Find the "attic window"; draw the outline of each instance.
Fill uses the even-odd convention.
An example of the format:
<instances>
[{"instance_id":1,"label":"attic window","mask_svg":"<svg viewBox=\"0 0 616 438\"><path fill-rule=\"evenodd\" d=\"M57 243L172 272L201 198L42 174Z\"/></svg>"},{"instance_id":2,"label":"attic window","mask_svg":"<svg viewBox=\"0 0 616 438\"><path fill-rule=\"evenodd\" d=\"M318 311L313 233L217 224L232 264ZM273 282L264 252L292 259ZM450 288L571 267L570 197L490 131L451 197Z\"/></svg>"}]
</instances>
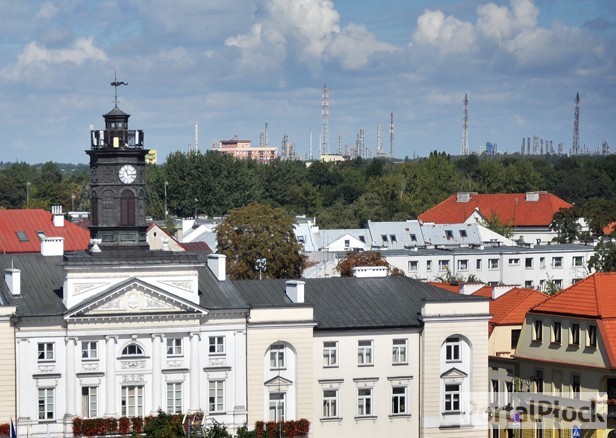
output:
<instances>
[{"instance_id":1,"label":"attic window","mask_svg":"<svg viewBox=\"0 0 616 438\"><path fill-rule=\"evenodd\" d=\"M464 238L468 237L468 234L466 230L460 230L459 233L460 231L460 235L463 239Z\"/></svg>"},{"instance_id":2,"label":"attic window","mask_svg":"<svg viewBox=\"0 0 616 438\"><path fill-rule=\"evenodd\" d=\"M410 234L410 237L411 241L416 242L417 240L417 238L415 234Z\"/></svg>"},{"instance_id":3,"label":"attic window","mask_svg":"<svg viewBox=\"0 0 616 438\"><path fill-rule=\"evenodd\" d=\"M365 236L363 235L359 235L361 236L358 236L360 241L363 243L365 243Z\"/></svg>"},{"instance_id":4,"label":"attic window","mask_svg":"<svg viewBox=\"0 0 616 438\"><path fill-rule=\"evenodd\" d=\"M37 235L40 240L44 240L46 237L45 233L42 231L36 231L36 233Z\"/></svg>"},{"instance_id":5,"label":"attic window","mask_svg":"<svg viewBox=\"0 0 616 438\"><path fill-rule=\"evenodd\" d=\"M29 240L25 231L17 231L16 234L20 242L28 242Z\"/></svg>"},{"instance_id":6,"label":"attic window","mask_svg":"<svg viewBox=\"0 0 616 438\"><path fill-rule=\"evenodd\" d=\"M384 243L388 242L388 238L386 234L382 234L384 235L381 235L382 240Z\"/></svg>"},{"instance_id":7,"label":"attic window","mask_svg":"<svg viewBox=\"0 0 616 438\"><path fill-rule=\"evenodd\" d=\"M447 239L453 239L453 231L451 230L445 230L445 232Z\"/></svg>"},{"instance_id":8,"label":"attic window","mask_svg":"<svg viewBox=\"0 0 616 438\"><path fill-rule=\"evenodd\" d=\"M396 243L397 241L396 235L394 234L390 234L390 239L392 243Z\"/></svg>"}]
</instances>

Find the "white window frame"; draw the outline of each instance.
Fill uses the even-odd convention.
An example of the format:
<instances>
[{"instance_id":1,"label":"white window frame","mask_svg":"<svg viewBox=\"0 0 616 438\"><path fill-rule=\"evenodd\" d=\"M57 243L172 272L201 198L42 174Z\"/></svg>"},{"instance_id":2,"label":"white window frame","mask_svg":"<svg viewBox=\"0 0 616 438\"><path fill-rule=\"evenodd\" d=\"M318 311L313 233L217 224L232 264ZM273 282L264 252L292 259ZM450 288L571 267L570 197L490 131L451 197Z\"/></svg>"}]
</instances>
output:
<instances>
[{"instance_id":1,"label":"white window frame","mask_svg":"<svg viewBox=\"0 0 616 438\"><path fill-rule=\"evenodd\" d=\"M558 256L556 257L552 257L552 268L562 268L563 266L563 258L562 256Z\"/></svg>"},{"instance_id":2,"label":"white window frame","mask_svg":"<svg viewBox=\"0 0 616 438\"><path fill-rule=\"evenodd\" d=\"M183 382L168 382L167 385L166 395L167 397L167 413L172 414L183 413Z\"/></svg>"},{"instance_id":3,"label":"white window frame","mask_svg":"<svg viewBox=\"0 0 616 438\"><path fill-rule=\"evenodd\" d=\"M432 262L431 260L427 260L426 265L426 267L427 271L432 271Z\"/></svg>"},{"instance_id":4,"label":"white window frame","mask_svg":"<svg viewBox=\"0 0 616 438\"><path fill-rule=\"evenodd\" d=\"M221 413L225 411L224 407L225 385L225 380L210 380L208 383L208 412L213 413Z\"/></svg>"},{"instance_id":5,"label":"white window frame","mask_svg":"<svg viewBox=\"0 0 616 438\"><path fill-rule=\"evenodd\" d=\"M593 324L591 324L587 326L586 335L586 346L589 348L597 348L597 326Z\"/></svg>"},{"instance_id":6,"label":"white window frame","mask_svg":"<svg viewBox=\"0 0 616 438\"><path fill-rule=\"evenodd\" d=\"M392 364L408 364L408 340L404 338L402 339L392 339Z\"/></svg>"},{"instance_id":7,"label":"white window frame","mask_svg":"<svg viewBox=\"0 0 616 438\"><path fill-rule=\"evenodd\" d=\"M277 422L286 421L286 392L279 392L270 392L268 396L268 420Z\"/></svg>"},{"instance_id":8,"label":"white window frame","mask_svg":"<svg viewBox=\"0 0 616 438\"><path fill-rule=\"evenodd\" d=\"M87 360L98 360L98 341L82 341L82 359Z\"/></svg>"},{"instance_id":9,"label":"white window frame","mask_svg":"<svg viewBox=\"0 0 616 438\"><path fill-rule=\"evenodd\" d=\"M38 344L38 352L37 356L39 362L50 362L55 360L55 343L51 342L42 342Z\"/></svg>"},{"instance_id":10,"label":"white window frame","mask_svg":"<svg viewBox=\"0 0 616 438\"><path fill-rule=\"evenodd\" d=\"M543 321L539 319L533 321L532 332L532 340L538 342L542 342L543 340Z\"/></svg>"},{"instance_id":11,"label":"white window frame","mask_svg":"<svg viewBox=\"0 0 616 438\"><path fill-rule=\"evenodd\" d=\"M121 388L121 415L127 417L144 416L144 386L140 385L123 385Z\"/></svg>"},{"instance_id":12,"label":"white window frame","mask_svg":"<svg viewBox=\"0 0 616 438\"><path fill-rule=\"evenodd\" d=\"M444 404L443 409L445 413L456 413L460 412L461 402L461 384L448 384L446 383L444 387Z\"/></svg>"},{"instance_id":13,"label":"white window frame","mask_svg":"<svg viewBox=\"0 0 616 438\"><path fill-rule=\"evenodd\" d=\"M491 270L495 270L499 269L500 264L499 263L499 259L497 258L492 258L488 259L488 269Z\"/></svg>"},{"instance_id":14,"label":"white window frame","mask_svg":"<svg viewBox=\"0 0 616 438\"><path fill-rule=\"evenodd\" d=\"M374 357L373 352L373 340L358 340L358 366L368 366L373 365L373 361Z\"/></svg>"},{"instance_id":15,"label":"white window frame","mask_svg":"<svg viewBox=\"0 0 616 438\"><path fill-rule=\"evenodd\" d=\"M209 339L209 350L208 350L210 355L225 355L225 336L210 336Z\"/></svg>"},{"instance_id":16,"label":"white window frame","mask_svg":"<svg viewBox=\"0 0 616 438\"><path fill-rule=\"evenodd\" d=\"M419 268L419 262L416 260L410 260L408 263L408 272L417 272Z\"/></svg>"},{"instance_id":17,"label":"white window frame","mask_svg":"<svg viewBox=\"0 0 616 438\"><path fill-rule=\"evenodd\" d=\"M368 417L373 416L373 388L358 388L357 393L357 417Z\"/></svg>"},{"instance_id":18,"label":"white window frame","mask_svg":"<svg viewBox=\"0 0 616 438\"><path fill-rule=\"evenodd\" d=\"M580 327L579 323L571 323L569 329L569 345L579 346L580 331Z\"/></svg>"},{"instance_id":19,"label":"white window frame","mask_svg":"<svg viewBox=\"0 0 616 438\"><path fill-rule=\"evenodd\" d=\"M552 331L551 342L557 344L561 344L562 338L562 323L559 321L554 321L552 324Z\"/></svg>"},{"instance_id":20,"label":"white window frame","mask_svg":"<svg viewBox=\"0 0 616 438\"><path fill-rule=\"evenodd\" d=\"M476 259L476 270L480 271L481 269L482 271L482 259Z\"/></svg>"},{"instance_id":21,"label":"white window frame","mask_svg":"<svg viewBox=\"0 0 616 438\"><path fill-rule=\"evenodd\" d=\"M182 338L167 338L166 341L166 348L167 356L182 356L183 354Z\"/></svg>"},{"instance_id":22,"label":"white window frame","mask_svg":"<svg viewBox=\"0 0 616 438\"><path fill-rule=\"evenodd\" d=\"M339 390L336 388L331 388L327 389L322 389L322 418L339 418L338 412L339 406L338 398L339 396Z\"/></svg>"},{"instance_id":23,"label":"white window frame","mask_svg":"<svg viewBox=\"0 0 616 438\"><path fill-rule=\"evenodd\" d=\"M338 365L337 357L338 347L338 341L323 341L323 367L337 367Z\"/></svg>"},{"instance_id":24,"label":"white window frame","mask_svg":"<svg viewBox=\"0 0 616 438\"><path fill-rule=\"evenodd\" d=\"M499 406L499 381L496 379L491 379L491 394L490 392L491 398L491 404L494 404L495 406Z\"/></svg>"},{"instance_id":25,"label":"white window frame","mask_svg":"<svg viewBox=\"0 0 616 438\"><path fill-rule=\"evenodd\" d=\"M277 343L270 346L269 356L270 370L277 370L286 368L286 352L285 345L281 343Z\"/></svg>"},{"instance_id":26,"label":"white window frame","mask_svg":"<svg viewBox=\"0 0 616 438\"><path fill-rule=\"evenodd\" d=\"M454 362L461 362L461 339L458 337L450 337L446 339L445 346L445 358L447 363Z\"/></svg>"},{"instance_id":27,"label":"white window frame","mask_svg":"<svg viewBox=\"0 0 616 438\"><path fill-rule=\"evenodd\" d=\"M391 415L408 415L409 411L408 406L408 386L404 385L397 385L392 387L392 396Z\"/></svg>"},{"instance_id":28,"label":"white window frame","mask_svg":"<svg viewBox=\"0 0 616 438\"><path fill-rule=\"evenodd\" d=\"M144 352L143 348L139 345L135 343L130 343L123 348L121 354L123 356L143 356Z\"/></svg>"},{"instance_id":29,"label":"white window frame","mask_svg":"<svg viewBox=\"0 0 616 438\"><path fill-rule=\"evenodd\" d=\"M438 260L438 265L439 271L448 271L449 269L449 260Z\"/></svg>"},{"instance_id":30,"label":"white window frame","mask_svg":"<svg viewBox=\"0 0 616 438\"><path fill-rule=\"evenodd\" d=\"M469 268L469 260L467 259L461 259L457 261L457 269L460 271L467 271Z\"/></svg>"},{"instance_id":31,"label":"white window frame","mask_svg":"<svg viewBox=\"0 0 616 438\"><path fill-rule=\"evenodd\" d=\"M98 418L98 386L82 386L81 396L82 406L82 416L85 418Z\"/></svg>"},{"instance_id":32,"label":"white window frame","mask_svg":"<svg viewBox=\"0 0 616 438\"><path fill-rule=\"evenodd\" d=\"M533 269L534 265L534 258L532 257L526 257L525 260L525 269ZM530 260L530 264L529 262Z\"/></svg>"},{"instance_id":33,"label":"white window frame","mask_svg":"<svg viewBox=\"0 0 616 438\"><path fill-rule=\"evenodd\" d=\"M55 388L38 388L38 421L50 421L55 419Z\"/></svg>"},{"instance_id":34,"label":"white window frame","mask_svg":"<svg viewBox=\"0 0 616 438\"><path fill-rule=\"evenodd\" d=\"M572 259L572 266L575 267L583 267L584 257L582 256L573 256Z\"/></svg>"},{"instance_id":35,"label":"white window frame","mask_svg":"<svg viewBox=\"0 0 616 438\"><path fill-rule=\"evenodd\" d=\"M519 266L520 264L520 258L509 258L508 263L511 266Z\"/></svg>"}]
</instances>

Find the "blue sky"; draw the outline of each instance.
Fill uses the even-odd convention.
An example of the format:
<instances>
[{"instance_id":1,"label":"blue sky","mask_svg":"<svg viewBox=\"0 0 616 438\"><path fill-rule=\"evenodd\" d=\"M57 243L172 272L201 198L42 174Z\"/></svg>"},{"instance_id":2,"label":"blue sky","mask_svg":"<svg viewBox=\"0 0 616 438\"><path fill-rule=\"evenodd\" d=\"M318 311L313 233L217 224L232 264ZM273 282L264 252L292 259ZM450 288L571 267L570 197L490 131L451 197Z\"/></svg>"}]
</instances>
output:
<instances>
[{"instance_id":1,"label":"blue sky","mask_svg":"<svg viewBox=\"0 0 616 438\"><path fill-rule=\"evenodd\" d=\"M570 150L573 133L574 98L578 91L581 97L580 144L595 151L606 139L616 153L616 3L612 0L392 0L374 1L340 0L210 0L0 1L4 24L0 30L0 161L88 162L84 150L89 148L89 126L103 128L102 115L113 108L113 76L129 84L118 89L119 107L131 115L130 129L144 129L147 147L159 150L159 163L171 152L195 147L194 122L199 124L199 149L209 149L213 143L236 135L257 144L267 122L269 145L279 146L285 133L302 157L309 153L309 131L313 133L313 148L316 156L321 130L321 97L324 82L329 88L329 150L337 151L339 134L344 145L354 146L359 130L364 128L366 146L376 153L377 126L381 126L384 148L389 148L389 112L394 112L396 157L426 156L432 149L457 154L462 142L463 97L469 93L469 148L475 152L487 142L497 143L500 152L519 152L523 138L537 136Z\"/></svg>"}]
</instances>

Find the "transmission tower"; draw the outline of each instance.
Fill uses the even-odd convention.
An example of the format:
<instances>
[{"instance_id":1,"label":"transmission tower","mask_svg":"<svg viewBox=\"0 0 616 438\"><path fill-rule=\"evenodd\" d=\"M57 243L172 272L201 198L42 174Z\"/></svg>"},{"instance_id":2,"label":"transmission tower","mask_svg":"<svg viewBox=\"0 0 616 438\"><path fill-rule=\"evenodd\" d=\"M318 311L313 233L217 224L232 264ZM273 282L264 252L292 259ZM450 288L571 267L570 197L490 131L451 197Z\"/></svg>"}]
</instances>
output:
<instances>
[{"instance_id":1,"label":"transmission tower","mask_svg":"<svg viewBox=\"0 0 616 438\"><path fill-rule=\"evenodd\" d=\"M468 98L466 93L463 102L464 106L463 121L462 146L461 147L461 155L469 155L468 138Z\"/></svg>"},{"instance_id":2,"label":"transmission tower","mask_svg":"<svg viewBox=\"0 0 616 438\"><path fill-rule=\"evenodd\" d=\"M327 154L329 150L328 131L329 105L329 94L328 89L326 84L324 84L322 98L322 124L321 147L321 155Z\"/></svg>"},{"instance_id":3,"label":"transmission tower","mask_svg":"<svg viewBox=\"0 0 616 438\"><path fill-rule=\"evenodd\" d=\"M390 158L394 159L394 114L392 111L390 114L390 125L389 132L390 136L389 140L390 152Z\"/></svg>"},{"instance_id":4,"label":"transmission tower","mask_svg":"<svg viewBox=\"0 0 616 438\"><path fill-rule=\"evenodd\" d=\"M572 155L579 155L579 126L580 106L580 102L579 91L576 95L575 103L574 118L573 138L572 151L571 150Z\"/></svg>"}]
</instances>

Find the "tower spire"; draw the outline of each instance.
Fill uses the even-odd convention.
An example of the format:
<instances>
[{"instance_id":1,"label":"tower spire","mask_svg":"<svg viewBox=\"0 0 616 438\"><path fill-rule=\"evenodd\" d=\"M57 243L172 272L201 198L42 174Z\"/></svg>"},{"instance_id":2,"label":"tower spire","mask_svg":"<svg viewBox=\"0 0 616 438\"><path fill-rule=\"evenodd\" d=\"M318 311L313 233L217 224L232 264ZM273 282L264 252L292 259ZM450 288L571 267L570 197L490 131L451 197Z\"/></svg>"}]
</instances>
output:
<instances>
[{"instance_id":1,"label":"tower spire","mask_svg":"<svg viewBox=\"0 0 616 438\"><path fill-rule=\"evenodd\" d=\"M128 83L121 81L117 81L117 76L115 70L114 73L114 81L109 84L114 87L114 101L116 108L117 106L118 101L117 94L117 90L118 86L124 85L128 85Z\"/></svg>"}]
</instances>

